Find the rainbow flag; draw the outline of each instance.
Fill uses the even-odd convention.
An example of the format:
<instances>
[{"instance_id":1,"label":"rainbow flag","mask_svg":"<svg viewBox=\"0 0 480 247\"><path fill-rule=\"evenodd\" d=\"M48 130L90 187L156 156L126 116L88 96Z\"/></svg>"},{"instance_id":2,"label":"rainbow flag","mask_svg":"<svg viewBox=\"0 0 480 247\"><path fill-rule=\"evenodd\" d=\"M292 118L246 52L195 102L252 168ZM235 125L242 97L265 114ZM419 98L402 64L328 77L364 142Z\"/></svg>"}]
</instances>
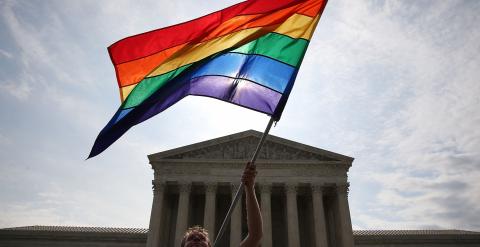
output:
<instances>
[{"instance_id":1,"label":"rainbow flag","mask_svg":"<svg viewBox=\"0 0 480 247\"><path fill-rule=\"evenodd\" d=\"M111 45L108 50L115 69L122 103L119 109L98 136L91 151L89 158L97 155L102 152L132 127L163 111L186 96L191 95L211 97L264 113L270 115L277 121L279 120L295 80L301 62L327 0L249 0L187 22L125 38Z\"/></svg>"}]
</instances>

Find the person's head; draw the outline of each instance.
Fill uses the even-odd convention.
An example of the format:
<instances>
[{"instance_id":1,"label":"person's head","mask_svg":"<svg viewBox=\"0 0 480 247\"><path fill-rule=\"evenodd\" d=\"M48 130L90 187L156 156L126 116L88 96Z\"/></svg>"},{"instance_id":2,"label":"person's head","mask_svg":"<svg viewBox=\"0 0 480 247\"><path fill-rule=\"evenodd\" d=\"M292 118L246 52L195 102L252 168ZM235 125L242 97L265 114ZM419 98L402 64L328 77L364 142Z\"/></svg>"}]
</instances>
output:
<instances>
[{"instance_id":1,"label":"person's head","mask_svg":"<svg viewBox=\"0 0 480 247\"><path fill-rule=\"evenodd\" d=\"M188 229L185 233L181 243L181 247L211 247L210 239L208 237L208 231L200 226L193 226Z\"/></svg>"}]
</instances>

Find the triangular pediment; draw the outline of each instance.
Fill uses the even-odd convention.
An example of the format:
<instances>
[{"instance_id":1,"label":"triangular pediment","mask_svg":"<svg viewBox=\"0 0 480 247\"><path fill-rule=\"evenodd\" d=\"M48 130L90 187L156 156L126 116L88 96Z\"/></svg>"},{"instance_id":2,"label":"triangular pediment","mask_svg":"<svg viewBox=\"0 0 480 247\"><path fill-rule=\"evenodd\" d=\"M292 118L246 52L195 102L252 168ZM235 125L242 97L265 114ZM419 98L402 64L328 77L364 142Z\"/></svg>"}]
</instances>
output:
<instances>
[{"instance_id":1,"label":"triangular pediment","mask_svg":"<svg viewBox=\"0 0 480 247\"><path fill-rule=\"evenodd\" d=\"M262 134L261 132L251 130L246 131L214 139L154 154L148 156L150 161L159 160L172 159L199 160L203 159L208 160L226 160L239 159L246 160L250 159L257 146ZM269 134L258 156L258 160L271 160L286 161L290 160L327 161L341 161L352 162L353 158L285 139L270 135Z\"/></svg>"}]
</instances>

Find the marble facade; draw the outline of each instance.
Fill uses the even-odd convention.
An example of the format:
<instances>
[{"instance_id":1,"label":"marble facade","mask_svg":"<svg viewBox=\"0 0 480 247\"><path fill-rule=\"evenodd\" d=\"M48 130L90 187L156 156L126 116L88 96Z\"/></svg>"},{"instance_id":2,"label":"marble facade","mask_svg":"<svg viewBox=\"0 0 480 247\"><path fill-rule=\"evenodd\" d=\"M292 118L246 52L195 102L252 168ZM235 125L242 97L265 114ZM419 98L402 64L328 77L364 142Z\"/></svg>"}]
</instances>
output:
<instances>
[{"instance_id":1,"label":"marble facade","mask_svg":"<svg viewBox=\"0 0 480 247\"><path fill-rule=\"evenodd\" d=\"M256 187L257 197L261 206L264 228L263 247L278 246L338 246L353 247L354 243L348 201L348 188L347 173L353 162L353 158L269 135L256 161L258 173ZM251 130L150 155L148 157L154 171L153 188L154 192L149 230L146 246L178 246L185 230L191 225L202 225L208 230L212 239L219 228L237 187L240 183L240 176L244 167L254 150L262 133ZM244 204L240 202L232 215L231 222L219 246L238 246L247 231Z\"/></svg>"}]
</instances>

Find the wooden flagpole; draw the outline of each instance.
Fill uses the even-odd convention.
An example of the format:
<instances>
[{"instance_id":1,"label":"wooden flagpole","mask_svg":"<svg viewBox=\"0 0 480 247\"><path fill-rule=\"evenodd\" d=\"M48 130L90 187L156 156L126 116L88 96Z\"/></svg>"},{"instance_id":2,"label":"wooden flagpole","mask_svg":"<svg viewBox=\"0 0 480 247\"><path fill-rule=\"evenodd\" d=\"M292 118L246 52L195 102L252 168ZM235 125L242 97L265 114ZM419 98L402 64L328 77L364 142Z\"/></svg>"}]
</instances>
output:
<instances>
[{"instance_id":1,"label":"wooden flagpole","mask_svg":"<svg viewBox=\"0 0 480 247\"><path fill-rule=\"evenodd\" d=\"M231 217L232 212L239 200L242 196L244 189L243 182L241 182L239 187L232 202L228 211L224 219L220 229L216 236L215 240L213 244L213 247L218 246L216 245L221 238ZM250 160L250 164L255 162L261 148L262 147L274 121L273 117L271 117L263 134L257 146L257 147Z\"/></svg>"}]
</instances>

